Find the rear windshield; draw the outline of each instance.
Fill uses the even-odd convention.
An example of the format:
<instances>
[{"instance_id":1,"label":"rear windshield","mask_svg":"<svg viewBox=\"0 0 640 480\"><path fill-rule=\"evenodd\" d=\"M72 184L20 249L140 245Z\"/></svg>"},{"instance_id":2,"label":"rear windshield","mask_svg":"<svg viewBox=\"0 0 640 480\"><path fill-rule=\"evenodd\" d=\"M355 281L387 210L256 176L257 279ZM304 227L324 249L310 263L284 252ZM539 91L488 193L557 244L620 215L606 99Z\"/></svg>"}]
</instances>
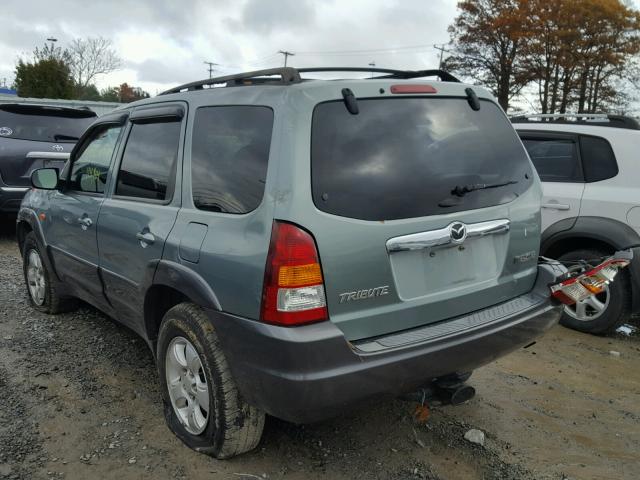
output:
<instances>
[{"instance_id":1,"label":"rear windshield","mask_svg":"<svg viewBox=\"0 0 640 480\"><path fill-rule=\"evenodd\" d=\"M472 110L466 98L395 98L391 99L358 99L359 115L350 114L341 100L317 105L314 112L312 130L312 187L314 204L321 210L336 215L365 220L389 220L441 214L502 204L513 200L530 186L533 178L531 166L525 151L510 123L496 104L483 100L479 111Z\"/></svg>"},{"instance_id":2,"label":"rear windshield","mask_svg":"<svg viewBox=\"0 0 640 480\"><path fill-rule=\"evenodd\" d=\"M96 118L95 113L88 111L78 111L66 109L32 107L5 105L0 108L0 138L12 138L24 140L51 142L76 142L86 129Z\"/></svg>"}]
</instances>

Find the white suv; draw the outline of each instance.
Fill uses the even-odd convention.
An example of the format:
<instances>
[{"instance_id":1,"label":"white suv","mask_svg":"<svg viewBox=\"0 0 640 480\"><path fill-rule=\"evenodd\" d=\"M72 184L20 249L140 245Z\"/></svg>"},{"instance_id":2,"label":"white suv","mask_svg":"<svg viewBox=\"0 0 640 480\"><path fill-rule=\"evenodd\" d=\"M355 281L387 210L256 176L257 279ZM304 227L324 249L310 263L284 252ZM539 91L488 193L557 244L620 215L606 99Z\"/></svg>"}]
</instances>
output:
<instances>
[{"instance_id":1,"label":"white suv","mask_svg":"<svg viewBox=\"0 0 640 480\"><path fill-rule=\"evenodd\" d=\"M634 118L602 114L544 114L512 117L512 122L519 134L543 183L542 226L541 255L567 262L574 269L585 268L577 260L592 260L629 247L640 247L640 123ZM636 260L601 294L565 309L561 324L585 332L603 334L614 330L632 314L640 311L640 260ZM640 253L640 249L635 249L636 258Z\"/></svg>"}]
</instances>

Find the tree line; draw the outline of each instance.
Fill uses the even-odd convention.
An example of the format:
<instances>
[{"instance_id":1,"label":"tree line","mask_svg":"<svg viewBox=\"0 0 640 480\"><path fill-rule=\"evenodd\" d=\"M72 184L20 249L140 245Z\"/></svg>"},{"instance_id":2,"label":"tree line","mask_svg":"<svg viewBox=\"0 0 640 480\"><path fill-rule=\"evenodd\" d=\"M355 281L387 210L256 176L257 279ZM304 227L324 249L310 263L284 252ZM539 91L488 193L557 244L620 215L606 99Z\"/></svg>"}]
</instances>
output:
<instances>
[{"instance_id":1,"label":"tree line","mask_svg":"<svg viewBox=\"0 0 640 480\"><path fill-rule=\"evenodd\" d=\"M126 103L149 97L148 93L124 83L120 85L99 90L95 83L97 77L118 70L123 62L113 47L111 41L102 37L90 37L85 39L74 39L67 48L57 47L52 43L35 48L30 59L18 59L15 70L15 78L13 86L21 97L91 100L118 102Z\"/></svg>"},{"instance_id":2,"label":"tree line","mask_svg":"<svg viewBox=\"0 0 640 480\"><path fill-rule=\"evenodd\" d=\"M449 28L453 47L444 63L445 68L471 78L490 88L506 112L513 99L522 96L524 92L534 95L542 113L563 113L573 109L581 113L590 113L610 109L621 110L631 99L629 86L636 83L640 72L638 57L640 50L640 12L632 8L625 0L463 0L458 3L459 13Z\"/></svg>"}]
</instances>

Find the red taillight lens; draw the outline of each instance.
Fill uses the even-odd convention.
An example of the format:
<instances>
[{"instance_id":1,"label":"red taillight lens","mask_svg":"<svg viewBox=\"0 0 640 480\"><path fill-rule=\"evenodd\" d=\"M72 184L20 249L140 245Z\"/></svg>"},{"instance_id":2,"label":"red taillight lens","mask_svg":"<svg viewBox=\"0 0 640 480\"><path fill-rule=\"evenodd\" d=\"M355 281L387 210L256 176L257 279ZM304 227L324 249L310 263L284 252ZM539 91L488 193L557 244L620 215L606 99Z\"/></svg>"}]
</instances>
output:
<instances>
[{"instance_id":1,"label":"red taillight lens","mask_svg":"<svg viewBox=\"0 0 640 480\"><path fill-rule=\"evenodd\" d=\"M321 321L328 319L322 272L314 239L309 233L290 223L274 221L272 231L270 247L267 259L262 299L261 318L264 322L287 326L294 326Z\"/></svg>"},{"instance_id":2,"label":"red taillight lens","mask_svg":"<svg viewBox=\"0 0 640 480\"><path fill-rule=\"evenodd\" d=\"M620 269L626 267L631 261L626 259L611 258L588 271L575 277L566 280L550 287L552 295L561 302L570 305L584 300L590 296L595 295L603 291L606 285L612 281Z\"/></svg>"}]
</instances>

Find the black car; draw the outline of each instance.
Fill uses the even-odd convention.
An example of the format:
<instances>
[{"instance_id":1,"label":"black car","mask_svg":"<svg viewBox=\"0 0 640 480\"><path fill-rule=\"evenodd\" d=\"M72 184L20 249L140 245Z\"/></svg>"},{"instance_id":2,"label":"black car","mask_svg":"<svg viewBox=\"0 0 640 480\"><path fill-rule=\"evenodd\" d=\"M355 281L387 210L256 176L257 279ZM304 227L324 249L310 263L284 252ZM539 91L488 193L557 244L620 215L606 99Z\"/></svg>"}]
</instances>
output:
<instances>
[{"instance_id":1,"label":"black car","mask_svg":"<svg viewBox=\"0 0 640 480\"><path fill-rule=\"evenodd\" d=\"M30 187L30 175L33 170L45 167L56 167L61 169L77 140L96 117L95 112L85 108L74 108L12 103L14 104L0 104L0 214L12 214L18 211L23 196ZM27 154L31 152L47 152L47 155Z\"/></svg>"}]
</instances>

